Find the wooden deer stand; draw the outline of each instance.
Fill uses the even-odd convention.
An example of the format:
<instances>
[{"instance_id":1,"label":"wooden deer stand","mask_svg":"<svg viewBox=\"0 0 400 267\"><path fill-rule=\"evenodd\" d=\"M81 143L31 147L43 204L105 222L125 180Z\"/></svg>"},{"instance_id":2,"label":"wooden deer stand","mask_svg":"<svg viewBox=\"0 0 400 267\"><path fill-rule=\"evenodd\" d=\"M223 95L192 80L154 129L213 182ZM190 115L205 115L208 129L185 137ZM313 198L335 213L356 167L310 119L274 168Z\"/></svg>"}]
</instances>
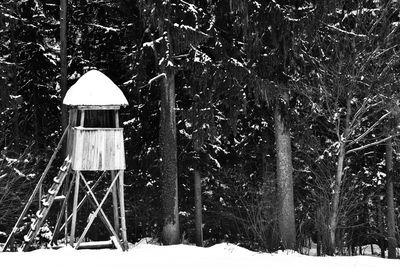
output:
<instances>
[{"instance_id":1,"label":"wooden deer stand","mask_svg":"<svg viewBox=\"0 0 400 267\"><path fill-rule=\"evenodd\" d=\"M111 245L123 250L128 250L125 215L124 192L124 174L125 164L123 130L119 125L119 117L118 112L121 106L127 106L128 102L118 87L107 77L99 71L93 70L83 75L66 93L63 103L69 107L69 125L58 144L52 156L7 240L2 250L5 251L11 244L11 251L14 237L19 227L35 198L40 191L44 180L66 135L67 137L67 156L56 177L53 178L53 183L44 196L39 198L41 203L28 232L24 237L23 251L27 251L37 236L47 216L54 201L58 199L63 199L51 243L55 243L61 230L64 229L65 240L69 239L69 244L75 248L95 248ZM98 215L103 222L110 234L110 242L83 242L90 227ZM78 239L76 237L78 212L87 199L94 209L87 220L87 224ZM97 200L94 191L100 181L109 174L110 180L107 184L107 189L101 200ZM110 194L112 195L113 225L109 220L102 208ZM100 170L102 173L90 188L87 173L91 172L98 173ZM68 216L68 204L70 195L73 195L72 214ZM63 185L63 195L57 195ZM71 226L68 234L68 228L69 222ZM72 173L72 180L68 179ZM61 224L64 217L64 225Z\"/></svg>"},{"instance_id":2,"label":"wooden deer stand","mask_svg":"<svg viewBox=\"0 0 400 267\"><path fill-rule=\"evenodd\" d=\"M126 98L117 86L107 77L99 71L91 70L81 77L66 93L63 103L70 107L69 114L69 129L67 145L67 153L71 160L71 170L73 177L67 194L72 191L72 184L74 182L72 216L70 235L70 245L76 249L80 248L85 237L95 218L99 216L107 228L111 236L111 240L115 246L124 250L128 250L126 229L124 195L124 179L125 159L123 130L119 124L119 107L128 105ZM95 209L87 220L87 224L79 238L75 239L78 210L87 197ZM101 201L97 200L93 190L104 176L109 172L111 178L108 188ZM110 193L112 194L112 203L114 218L112 225L103 211L102 207ZM103 173L91 188L83 172L94 172L102 171ZM79 203L80 186L85 195ZM58 222L55 230L57 231L61 222Z\"/></svg>"}]
</instances>

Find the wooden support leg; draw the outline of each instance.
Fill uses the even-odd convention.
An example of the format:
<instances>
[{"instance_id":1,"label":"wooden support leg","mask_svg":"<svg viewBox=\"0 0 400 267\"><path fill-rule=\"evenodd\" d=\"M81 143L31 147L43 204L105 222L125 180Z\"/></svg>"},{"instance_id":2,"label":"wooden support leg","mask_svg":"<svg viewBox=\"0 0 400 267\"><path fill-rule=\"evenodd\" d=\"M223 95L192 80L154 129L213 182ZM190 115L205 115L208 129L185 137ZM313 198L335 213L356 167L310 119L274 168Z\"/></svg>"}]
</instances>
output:
<instances>
[{"instance_id":1,"label":"wooden support leg","mask_svg":"<svg viewBox=\"0 0 400 267\"><path fill-rule=\"evenodd\" d=\"M99 210L100 215L100 219L102 220L110 234L115 238L118 243L117 246L121 247L122 249L122 244L119 238L117 233L114 230L106 215L101 207L94 194L87 183L84 177L82 176L81 175L83 185L88 191L89 196L89 201L95 209L98 207L100 207L100 212ZM118 177L115 177L113 181L115 180L115 184L116 182ZM111 185L110 188L112 187Z\"/></svg>"},{"instance_id":2,"label":"wooden support leg","mask_svg":"<svg viewBox=\"0 0 400 267\"><path fill-rule=\"evenodd\" d=\"M202 202L201 183L201 179L200 172L196 169L194 172L194 185L195 205L195 223L196 241L196 245L200 247L203 247L203 240L202 219Z\"/></svg>"},{"instance_id":3,"label":"wooden support leg","mask_svg":"<svg viewBox=\"0 0 400 267\"><path fill-rule=\"evenodd\" d=\"M38 209L40 210L42 207L42 201L41 203L43 192L43 187L41 183L38 194Z\"/></svg>"},{"instance_id":4,"label":"wooden support leg","mask_svg":"<svg viewBox=\"0 0 400 267\"><path fill-rule=\"evenodd\" d=\"M64 216L62 215L65 215L68 201L70 193L72 188L73 182L71 182L68 187L68 190L65 195L65 199L63 201L61 209L59 214L57 218L56 225L54 229L54 231L50 244L53 245L56 241L58 237L60 230L61 223ZM65 194L65 189L64 192Z\"/></svg>"},{"instance_id":5,"label":"wooden support leg","mask_svg":"<svg viewBox=\"0 0 400 267\"><path fill-rule=\"evenodd\" d=\"M121 170L119 172L119 195L120 208L121 220L121 230L123 246L122 246L124 251L127 251L128 249L127 235L125 213L124 194L124 172L125 171Z\"/></svg>"},{"instance_id":6,"label":"wooden support leg","mask_svg":"<svg viewBox=\"0 0 400 267\"><path fill-rule=\"evenodd\" d=\"M10 251L13 252L17 251L15 244L15 239L14 235L11 236L10 247Z\"/></svg>"},{"instance_id":7,"label":"wooden support leg","mask_svg":"<svg viewBox=\"0 0 400 267\"><path fill-rule=\"evenodd\" d=\"M81 186L84 188L86 187L87 192L88 196L89 203L91 204L94 209L97 209L99 205L99 203L96 198L93 192L89 186L87 182L83 176L81 176L81 182L82 182ZM118 236L116 232L113 228L112 225L108 219L103 209L100 209L99 215L100 213L100 219L102 220L110 234L116 236L114 237L118 238Z\"/></svg>"},{"instance_id":8,"label":"wooden support leg","mask_svg":"<svg viewBox=\"0 0 400 267\"><path fill-rule=\"evenodd\" d=\"M68 217L68 203L66 200L65 205L64 214L65 222L64 237L65 241L65 245L69 244L68 243L68 226L66 222L66 221ZM71 181L69 176L67 176L66 179L66 183L63 192L65 196L67 194L66 190L68 190L66 185L69 184L70 184L71 188L69 188L69 191L71 191L73 182ZM75 172L74 175L76 175Z\"/></svg>"},{"instance_id":9,"label":"wooden support leg","mask_svg":"<svg viewBox=\"0 0 400 267\"><path fill-rule=\"evenodd\" d=\"M72 219L71 228L70 245L73 246L75 241L76 222L77 216L77 209L79 192L79 188L80 172L75 172L75 184L74 197L73 204Z\"/></svg>"},{"instance_id":10,"label":"wooden support leg","mask_svg":"<svg viewBox=\"0 0 400 267\"><path fill-rule=\"evenodd\" d=\"M64 233L65 245L69 244L68 243L68 224L66 219L65 219L65 223L64 226L65 224ZM64 218L66 218L68 217L68 203L64 211Z\"/></svg>"},{"instance_id":11,"label":"wooden support leg","mask_svg":"<svg viewBox=\"0 0 400 267\"><path fill-rule=\"evenodd\" d=\"M77 209L77 213L81 209L83 205L86 201L88 199L89 193L87 192L85 196L83 198L79 203ZM103 174L99 177L95 183L91 188L92 192L97 187L101 180L105 175L105 172L103 172ZM61 226L60 231L66 227L66 226L72 219L72 213L71 215L66 217L67 218L65 223Z\"/></svg>"},{"instance_id":12,"label":"wooden support leg","mask_svg":"<svg viewBox=\"0 0 400 267\"><path fill-rule=\"evenodd\" d=\"M118 181L116 181L116 182L112 188L113 206L114 224L114 228L118 235L119 235L120 231L119 219L118 202L118 195L117 191ZM115 171L111 171L111 182L115 177Z\"/></svg>"},{"instance_id":13,"label":"wooden support leg","mask_svg":"<svg viewBox=\"0 0 400 267\"><path fill-rule=\"evenodd\" d=\"M83 232L76 245L75 244L75 249L78 249L80 245L87 233L94 220L97 216L100 211L102 206L106 200L112 189L119 175L117 175L106 192L100 204L98 204L98 208L94 211L88 223ZM89 191L92 196L94 196L93 192L90 189L83 177L82 178L82 179L85 183L86 187L91 191ZM94 199L97 203L97 201L94 197L93 201ZM110 230L112 230L113 232L113 230L112 226Z\"/></svg>"}]
</instances>

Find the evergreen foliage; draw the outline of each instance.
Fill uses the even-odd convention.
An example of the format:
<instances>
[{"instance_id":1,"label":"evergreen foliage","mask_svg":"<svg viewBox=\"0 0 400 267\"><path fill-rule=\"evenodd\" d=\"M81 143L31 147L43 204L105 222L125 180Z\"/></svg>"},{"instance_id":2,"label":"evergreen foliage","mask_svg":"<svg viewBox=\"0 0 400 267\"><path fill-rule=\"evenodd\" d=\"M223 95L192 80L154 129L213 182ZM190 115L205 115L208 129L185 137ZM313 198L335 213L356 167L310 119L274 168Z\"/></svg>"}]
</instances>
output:
<instances>
[{"instance_id":1,"label":"evergreen foliage","mask_svg":"<svg viewBox=\"0 0 400 267\"><path fill-rule=\"evenodd\" d=\"M278 104L291 138L297 244L300 251L311 239L318 244L320 254L356 253L354 247L372 242L386 248L388 232L385 187L389 173L386 168L385 141L390 139L394 150L394 201L398 203L399 107L399 68L400 18L398 1L315 1L173 0L169 1L131 0L108 1L68 0L68 86L72 84L89 69L97 69L109 76L124 92L130 105L121 111L121 124L124 128L127 166L125 191L129 242L133 242L147 236L160 237L163 228L162 197L160 123L160 101L163 90L163 75L173 77L175 82L176 142L180 235L180 241L194 241L193 171L199 171L202 177L204 238L207 245L223 241L235 242L254 249L273 251L282 246L279 223L276 151L274 131L274 111ZM59 0L5 0L0 3L0 190L0 231L9 232L61 135L61 108L59 42ZM103 230L91 233L93 240L105 234ZM288 93L289 101L283 101L283 92ZM55 216L50 216L48 224L52 227ZM395 208L395 216L399 218L399 210Z\"/></svg>"}]
</instances>

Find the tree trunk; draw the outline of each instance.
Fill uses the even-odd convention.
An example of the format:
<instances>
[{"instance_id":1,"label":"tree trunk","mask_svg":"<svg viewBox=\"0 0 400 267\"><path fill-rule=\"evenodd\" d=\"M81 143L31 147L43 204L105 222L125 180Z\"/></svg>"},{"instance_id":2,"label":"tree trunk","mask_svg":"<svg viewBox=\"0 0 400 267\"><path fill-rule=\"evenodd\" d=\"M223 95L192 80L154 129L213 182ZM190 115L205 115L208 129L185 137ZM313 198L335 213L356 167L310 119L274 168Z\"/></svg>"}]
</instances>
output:
<instances>
[{"instance_id":1,"label":"tree trunk","mask_svg":"<svg viewBox=\"0 0 400 267\"><path fill-rule=\"evenodd\" d=\"M279 204L279 212L278 210L279 218L279 230L282 243L285 249L296 249L296 240L295 219L294 208L293 185L293 173L292 160L291 147L290 132L287 126L287 117L284 115L287 110L283 110L287 105L289 100L289 96L287 92L282 94L282 101L277 101L274 114L276 155L277 181L277 189Z\"/></svg>"},{"instance_id":2,"label":"tree trunk","mask_svg":"<svg viewBox=\"0 0 400 267\"><path fill-rule=\"evenodd\" d=\"M335 251L336 243L336 231L338 223L339 211L339 206L341 190L342 181L345 155L346 151L344 142L339 146L339 153L337 165L337 168L333 193L333 197L332 206L329 224L329 243L328 254L333 255Z\"/></svg>"},{"instance_id":3,"label":"tree trunk","mask_svg":"<svg viewBox=\"0 0 400 267\"><path fill-rule=\"evenodd\" d=\"M161 156L162 160L161 165L162 185L161 183L162 190L161 194L163 222L162 237L163 243L167 245L180 243L179 225L178 202L177 161L176 127L175 102L175 76L173 71L169 70L164 66L162 66L161 71L167 75L163 80L161 94L161 107L160 130L160 138Z\"/></svg>"},{"instance_id":4,"label":"tree trunk","mask_svg":"<svg viewBox=\"0 0 400 267\"><path fill-rule=\"evenodd\" d=\"M17 71L17 63L15 33L15 24L16 24L14 20L13 20L9 22L11 26L10 31L10 41L11 59L13 64L12 67L12 78L13 90L13 94L18 94L18 90ZM17 103L13 108L14 108L14 115L13 119L14 129L14 134L16 142L17 144L20 138L19 123L19 107Z\"/></svg>"},{"instance_id":5,"label":"tree trunk","mask_svg":"<svg viewBox=\"0 0 400 267\"><path fill-rule=\"evenodd\" d=\"M317 256L321 256L322 255L321 248L322 241L321 239L321 235L318 231L317 234Z\"/></svg>"},{"instance_id":6,"label":"tree trunk","mask_svg":"<svg viewBox=\"0 0 400 267\"><path fill-rule=\"evenodd\" d=\"M262 156L261 163L261 169L263 181L262 195L262 204L261 202L263 214L264 213L269 214L266 216L273 216L278 214L274 214L272 209L270 208L274 208L278 202L276 200L276 180L272 177L268 176L268 172L267 149L267 145L263 144L261 147L261 151L260 152ZM271 218L267 219L271 220Z\"/></svg>"},{"instance_id":7,"label":"tree trunk","mask_svg":"<svg viewBox=\"0 0 400 267\"><path fill-rule=\"evenodd\" d=\"M0 108L2 109L6 109L7 106L8 108L10 101L10 94L8 89L7 80L4 78L0 76Z\"/></svg>"},{"instance_id":8,"label":"tree trunk","mask_svg":"<svg viewBox=\"0 0 400 267\"><path fill-rule=\"evenodd\" d=\"M68 88L67 79L68 79L67 74L67 30L66 32L67 24L67 0L60 0L60 56L61 78L60 82L61 96L61 100L63 100ZM63 131L67 127L68 121L68 116L66 106L61 104L61 118Z\"/></svg>"},{"instance_id":9,"label":"tree trunk","mask_svg":"<svg viewBox=\"0 0 400 267\"><path fill-rule=\"evenodd\" d=\"M337 164L336 174L334 184L333 197L332 201L331 212L329 222L329 243L328 254L333 255L335 251L336 245L336 231L339 220L339 206L340 202L342 182L344 173L344 165L346 150L346 141L350 132L350 128L351 106L352 93L350 92L347 97L346 104L346 115L345 119L344 126L343 136L339 136L339 152Z\"/></svg>"},{"instance_id":10,"label":"tree trunk","mask_svg":"<svg viewBox=\"0 0 400 267\"><path fill-rule=\"evenodd\" d=\"M393 152L392 141L390 138L386 143L386 161L387 181L386 188L387 210L387 215L388 235L387 240L388 238L388 258L392 259L396 259L396 251L397 243L395 235L395 219L394 204L393 181Z\"/></svg>"},{"instance_id":11,"label":"tree trunk","mask_svg":"<svg viewBox=\"0 0 400 267\"><path fill-rule=\"evenodd\" d=\"M384 224L382 212L381 203L382 200L380 199L377 207L378 209L378 221L379 239L379 244L378 244L381 251L380 254L381 258L385 258L385 254L384 235Z\"/></svg>"},{"instance_id":12,"label":"tree trunk","mask_svg":"<svg viewBox=\"0 0 400 267\"><path fill-rule=\"evenodd\" d=\"M201 179L200 172L196 169L194 172L194 179L195 209L195 221L196 241L196 246L203 247L203 240L202 219L202 196L201 183Z\"/></svg>"}]
</instances>

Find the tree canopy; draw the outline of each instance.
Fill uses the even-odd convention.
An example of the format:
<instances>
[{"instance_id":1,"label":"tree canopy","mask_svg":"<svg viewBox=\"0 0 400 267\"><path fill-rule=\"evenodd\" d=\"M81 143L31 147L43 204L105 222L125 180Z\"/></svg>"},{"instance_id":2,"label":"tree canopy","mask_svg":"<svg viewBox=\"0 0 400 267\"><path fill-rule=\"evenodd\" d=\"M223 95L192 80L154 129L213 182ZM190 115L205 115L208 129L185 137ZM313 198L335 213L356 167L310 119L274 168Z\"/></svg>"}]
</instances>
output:
<instances>
[{"instance_id":1,"label":"tree canopy","mask_svg":"<svg viewBox=\"0 0 400 267\"><path fill-rule=\"evenodd\" d=\"M206 245L224 241L236 242L250 248L272 251L286 246L280 223L283 181L278 176L281 161L278 157L277 119L281 118L291 153L290 164L285 164L292 175L294 226L289 226L296 236L296 248L303 248L310 239L317 243L321 253L354 253L354 246L373 242L384 248L388 238L388 198L398 201L399 109L399 59L400 29L399 1L381 0L302 1L186 0L153 1L149 0L123 0L113 1L67 0L67 76L68 88L89 70L99 70L109 77L123 92L129 103L121 112L121 124L124 129L127 168L125 182L128 240L135 241L148 236L161 237L166 214L161 205L170 196L163 183L166 171L176 173L178 217L180 234L178 242L195 239L194 171L201 176L203 223L202 229ZM53 0L5 0L0 3L0 148L0 231L9 232L22 206L29 196L31 185L37 181L62 133L61 110L63 101L60 86L60 2ZM168 90L174 98L170 118L175 120L171 132L177 136L173 140L165 125L163 94ZM388 161L386 144L393 148L393 168L386 169ZM385 195L389 175L394 187L394 196ZM395 223L398 223L399 209L394 205ZM90 233L93 239L108 233L98 232ZM172 150L176 151L175 158L164 160ZM51 229L54 218L50 217L48 223Z\"/></svg>"}]
</instances>

